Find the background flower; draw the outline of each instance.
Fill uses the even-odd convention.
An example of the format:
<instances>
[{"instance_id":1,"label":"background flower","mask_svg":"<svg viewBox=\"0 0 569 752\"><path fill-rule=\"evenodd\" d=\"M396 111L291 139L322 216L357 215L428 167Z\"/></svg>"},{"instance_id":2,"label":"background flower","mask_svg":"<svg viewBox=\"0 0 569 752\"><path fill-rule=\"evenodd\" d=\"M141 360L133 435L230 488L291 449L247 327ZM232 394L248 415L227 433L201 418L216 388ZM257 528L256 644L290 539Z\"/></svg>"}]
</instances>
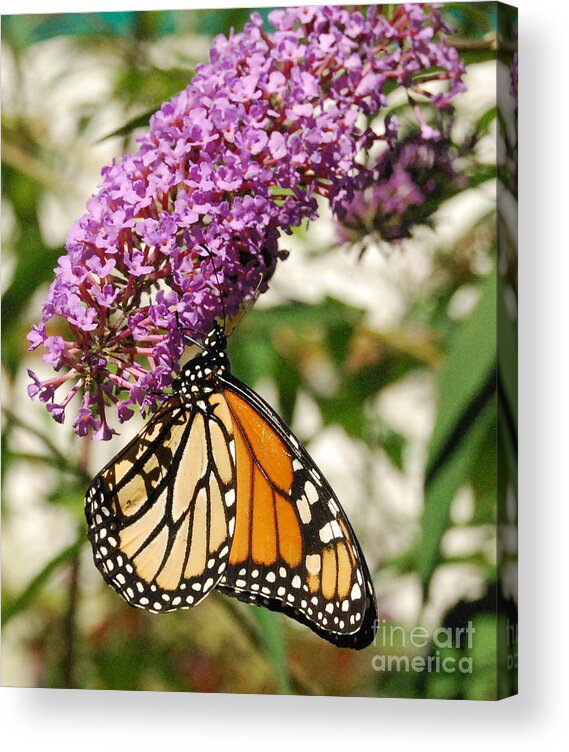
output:
<instances>
[{"instance_id":1,"label":"background flower","mask_svg":"<svg viewBox=\"0 0 569 752\"><path fill-rule=\"evenodd\" d=\"M367 187L356 192L351 200L345 207L339 227L339 237L341 241L354 244L361 243L368 235L376 235L384 241L400 241L410 236L412 227L422 224L429 224L434 210L442 198L448 198L467 184L466 178L461 175L455 166L456 155L448 141L438 138L427 139L421 136L415 136L407 139L384 151L370 170L371 178Z\"/></svg>"}]
</instances>

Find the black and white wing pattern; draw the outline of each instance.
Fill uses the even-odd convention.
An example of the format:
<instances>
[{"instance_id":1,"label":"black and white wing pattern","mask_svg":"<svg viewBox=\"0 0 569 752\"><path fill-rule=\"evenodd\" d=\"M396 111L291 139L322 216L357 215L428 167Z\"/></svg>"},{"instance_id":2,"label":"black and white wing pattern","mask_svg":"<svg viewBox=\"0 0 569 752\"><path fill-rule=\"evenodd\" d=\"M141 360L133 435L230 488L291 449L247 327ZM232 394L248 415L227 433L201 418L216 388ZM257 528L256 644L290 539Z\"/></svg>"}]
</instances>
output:
<instances>
[{"instance_id":1,"label":"black and white wing pattern","mask_svg":"<svg viewBox=\"0 0 569 752\"><path fill-rule=\"evenodd\" d=\"M217 585L227 565L235 521L235 485L236 471L232 421L223 395L213 391L189 405L182 395L171 397L140 433L93 479L86 496L86 515L95 563L105 580L129 603L157 613L195 606Z\"/></svg>"}]
</instances>

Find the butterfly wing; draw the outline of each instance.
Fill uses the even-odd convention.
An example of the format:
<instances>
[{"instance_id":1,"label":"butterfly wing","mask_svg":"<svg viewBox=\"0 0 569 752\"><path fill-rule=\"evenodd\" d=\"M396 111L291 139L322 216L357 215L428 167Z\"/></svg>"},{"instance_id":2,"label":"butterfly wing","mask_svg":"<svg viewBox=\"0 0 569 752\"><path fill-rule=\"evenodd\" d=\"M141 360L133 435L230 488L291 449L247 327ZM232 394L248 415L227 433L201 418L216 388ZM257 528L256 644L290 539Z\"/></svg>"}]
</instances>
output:
<instances>
[{"instance_id":1,"label":"butterfly wing","mask_svg":"<svg viewBox=\"0 0 569 752\"><path fill-rule=\"evenodd\" d=\"M261 397L232 376L224 375L219 379L232 417L236 450L237 474L237 517L228 565L218 585L219 590L238 599L282 612L305 624L322 637L340 646L362 649L373 641L377 624L376 598L370 575L357 539L332 489L300 443L280 418Z\"/></svg>"},{"instance_id":2,"label":"butterfly wing","mask_svg":"<svg viewBox=\"0 0 569 752\"><path fill-rule=\"evenodd\" d=\"M226 401L220 392L212 391L190 408L181 395L169 399L145 427L94 479L86 494L86 513L89 538L93 548L95 563L105 579L129 604L156 612L164 612L193 606L203 599L219 581L227 564L235 520L235 450L232 421Z\"/></svg>"}]
</instances>

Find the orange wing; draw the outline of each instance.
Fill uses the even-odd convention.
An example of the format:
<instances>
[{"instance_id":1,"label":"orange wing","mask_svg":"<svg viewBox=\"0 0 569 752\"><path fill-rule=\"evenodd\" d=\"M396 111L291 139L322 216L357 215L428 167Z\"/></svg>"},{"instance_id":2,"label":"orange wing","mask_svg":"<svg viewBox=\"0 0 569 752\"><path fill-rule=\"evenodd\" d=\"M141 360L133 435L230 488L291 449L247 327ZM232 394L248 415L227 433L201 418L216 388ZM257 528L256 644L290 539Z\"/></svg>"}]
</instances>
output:
<instances>
[{"instance_id":1,"label":"orange wing","mask_svg":"<svg viewBox=\"0 0 569 752\"><path fill-rule=\"evenodd\" d=\"M233 377L219 379L232 417L236 449L237 495L236 525L227 568L217 587L221 591L247 602L252 602L284 613L307 625L324 638L338 645L363 649L373 640L377 619L376 603L372 582L359 545L344 513L331 488L305 450L279 417L257 394Z\"/></svg>"}]
</instances>

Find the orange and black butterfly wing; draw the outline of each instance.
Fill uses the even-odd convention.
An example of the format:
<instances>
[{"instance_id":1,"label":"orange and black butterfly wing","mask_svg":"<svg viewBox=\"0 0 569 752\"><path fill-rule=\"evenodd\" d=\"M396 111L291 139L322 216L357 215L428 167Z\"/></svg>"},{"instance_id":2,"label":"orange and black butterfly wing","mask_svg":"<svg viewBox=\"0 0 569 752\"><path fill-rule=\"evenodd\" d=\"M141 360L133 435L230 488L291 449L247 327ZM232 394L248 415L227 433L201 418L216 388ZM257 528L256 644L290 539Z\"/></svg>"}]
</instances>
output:
<instances>
[{"instance_id":1,"label":"orange and black butterfly wing","mask_svg":"<svg viewBox=\"0 0 569 752\"><path fill-rule=\"evenodd\" d=\"M339 646L361 649L372 643L377 625L376 599L370 575L357 539L333 491L306 451L279 417L261 397L232 376L223 375L219 380L232 417L236 451L237 477L237 509L235 530L227 567L217 587L220 591L244 601L282 612L308 626L323 638Z\"/></svg>"},{"instance_id":2,"label":"orange and black butterfly wing","mask_svg":"<svg viewBox=\"0 0 569 752\"><path fill-rule=\"evenodd\" d=\"M218 583L227 565L235 520L235 451L232 420L223 394L212 390L191 405L180 395L171 397L138 435L93 480L86 494L86 515L95 563L106 581L131 605L155 612L164 612L193 606L203 599Z\"/></svg>"}]
</instances>

